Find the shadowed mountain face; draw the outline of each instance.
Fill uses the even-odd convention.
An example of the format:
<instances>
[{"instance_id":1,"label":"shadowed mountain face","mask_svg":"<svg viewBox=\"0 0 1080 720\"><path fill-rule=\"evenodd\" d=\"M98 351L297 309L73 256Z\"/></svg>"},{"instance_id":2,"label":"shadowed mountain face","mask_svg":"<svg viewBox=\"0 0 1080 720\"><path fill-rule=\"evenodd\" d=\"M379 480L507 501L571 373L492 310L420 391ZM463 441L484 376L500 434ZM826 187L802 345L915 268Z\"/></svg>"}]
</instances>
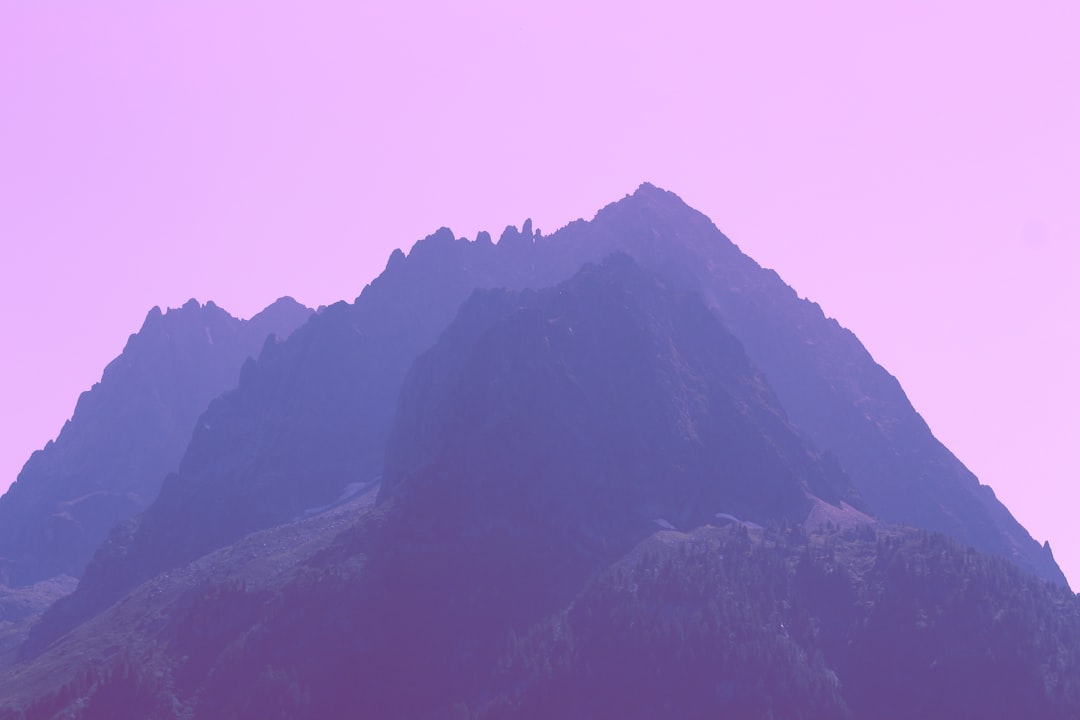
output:
<instances>
[{"instance_id":1,"label":"shadowed mountain face","mask_svg":"<svg viewBox=\"0 0 1080 720\"><path fill-rule=\"evenodd\" d=\"M389 442L382 497L396 496L400 505L442 472L498 481L487 491L468 489L470 498L504 494L507 501L527 503L509 525L519 527L541 515L546 525L562 512L610 514L615 498L632 498L638 522L651 526L660 517L679 527L695 527L724 512L759 522L771 517L804 518L808 509L806 493L858 503L846 477L813 457L738 342L696 296L666 288L625 255L614 255L599 265L588 265L570 281L542 292L477 291L465 304L436 347L419 358L401 394L397 423ZM533 475L543 477L526 483L549 494L550 511L539 513L517 491L505 489L502 479ZM597 507L588 511L576 492L591 487ZM468 513L438 513L453 518L485 512L471 505ZM496 465L479 469L468 466L473 457ZM575 498L559 511L559 496ZM621 464L605 465L615 456Z\"/></svg>"},{"instance_id":2,"label":"shadowed mountain face","mask_svg":"<svg viewBox=\"0 0 1080 720\"><path fill-rule=\"evenodd\" d=\"M488 670L502 650L508 628L521 629L568 604L593 572L618 558L661 526L692 528L732 515L755 522L802 522L815 501L814 492L855 500L846 477L810 453L739 344L697 298L662 286L626 256L614 256L555 288L534 292L481 291L471 297L435 347L419 359L406 380L390 442L380 500L391 507L371 559L365 587L378 590L358 611L370 625L372 649L356 655L355 663L373 668L359 693L374 712L421 716L456 696L482 693ZM402 678L438 678L418 689Z\"/></svg>"},{"instance_id":3,"label":"shadowed mountain face","mask_svg":"<svg viewBox=\"0 0 1080 720\"><path fill-rule=\"evenodd\" d=\"M16 481L0 500L0 550L4 580L13 585L24 585L62 574L79 576L95 549L115 524L146 508L155 498L166 474L176 469L198 417L212 398L234 385L244 359L256 355L269 334L286 337L312 313L290 298L282 298L248 321L237 320L211 302L203 306L192 300L179 309L150 311L140 331L131 336L122 354L106 367L101 381L80 397L73 416L56 439L30 457Z\"/></svg>"},{"instance_id":4,"label":"shadowed mountain face","mask_svg":"<svg viewBox=\"0 0 1080 720\"><path fill-rule=\"evenodd\" d=\"M570 278L582 265L622 251L675 291L697 293L744 347L752 363L760 368L793 426L819 451L835 457L850 477L865 509L884 519L938 531L1013 562L1040 577L1065 584L1053 559L933 435L907 400L897 381L874 361L855 337L741 252L708 219L667 192L645 184L636 193L601 210L591 222L577 221L548 237L509 227L494 245L484 233L474 242L457 239L445 228L416 244L407 257L395 251L385 270L354 303L332 306L282 344L267 347L258 361L245 368L238 388L215 402L203 416L177 473L166 481L158 500L144 513L113 533L96 555L76 593L53 608L27 648L30 653L118 599L143 580L244 536L335 501L350 489L376 480L382 473L382 459L399 391L411 362L438 337L470 292L482 287L539 288Z\"/></svg>"},{"instance_id":5,"label":"shadowed mountain face","mask_svg":"<svg viewBox=\"0 0 1080 720\"><path fill-rule=\"evenodd\" d=\"M383 485L332 509L257 532L154 577L11 672L0 674L0 718L238 718L712 718L1017 718L1068 720L1080 707L1080 602L1067 591L941 537L881 526L845 504L858 499L842 471L810 450L739 343L700 299L643 270L625 256L614 256L556 287L537 291L478 290L406 375L389 437ZM847 528L809 526L821 508Z\"/></svg>"}]
</instances>

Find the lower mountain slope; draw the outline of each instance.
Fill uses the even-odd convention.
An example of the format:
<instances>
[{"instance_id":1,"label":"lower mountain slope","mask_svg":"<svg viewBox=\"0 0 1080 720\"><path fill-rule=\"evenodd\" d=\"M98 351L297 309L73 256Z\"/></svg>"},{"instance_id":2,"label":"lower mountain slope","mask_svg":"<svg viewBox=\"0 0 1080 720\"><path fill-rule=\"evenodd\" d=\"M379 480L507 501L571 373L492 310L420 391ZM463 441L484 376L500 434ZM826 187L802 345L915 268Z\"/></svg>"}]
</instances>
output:
<instances>
[{"instance_id":1,"label":"lower mountain slope","mask_svg":"<svg viewBox=\"0 0 1080 720\"><path fill-rule=\"evenodd\" d=\"M494 604L520 602L521 573L504 572L463 598L454 567L437 574L419 549L398 552L396 560L420 562L414 572L389 576L377 567L393 502L372 510L364 497L326 514L260 532L150 581L29 663L0 676L0 717L4 720L142 720L146 718L266 720L356 716L476 719L715 717L862 720L950 720L957 718L1072 720L1080 716L1080 603L1074 595L936 534L871 525L842 530L829 525L808 531L797 525L700 527L687 532L657 529L618 560L592 574L566 602L529 622L506 623L507 608L495 620L486 615ZM474 633L483 627L496 651L480 655ZM436 624L413 615L439 607Z\"/></svg>"},{"instance_id":2,"label":"lower mountain slope","mask_svg":"<svg viewBox=\"0 0 1080 720\"><path fill-rule=\"evenodd\" d=\"M489 720L515 718L712 718L717 717L887 720L977 718L1063 720L1080 717L1080 601L1066 590L1035 580L1002 559L989 557L941 536L914 530L865 525L853 529L776 527L761 531L742 527L700 528L688 534L662 530L589 582L571 604L522 633L512 633L486 699L469 716Z\"/></svg>"},{"instance_id":3,"label":"lower mountain slope","mask_svg":"<svg viewBox=\"0 0 1080 720\"><path fill-rule=\"evenodd\" d=\"M60 575L37 583L13 588L0 586L0 667L7 667L13 663L33 624L39 619L46 609L58 599L72 592L77 584L76 579L66 575Z\"/></svg>"},{"instance_id":4,"label":"lower mountain slope","mask_svg":"<svg viewBox=\"0 0 1080 720\"><path fill-rule=\"evenodd\" d=\"M364 521L375 500L372 490L316 515L247 536L241 540L149 580L120 601L70 633L31 662L21 663L0 673L0 718L51 718L56 717L132 719L189 717L186 707L197 696L219 657L229 658L230 647L278 608L284 588L302 587L322 570L316 559L342 530ZM361 563L361 555L350 560Z\"/></svg>"}]
</instances>

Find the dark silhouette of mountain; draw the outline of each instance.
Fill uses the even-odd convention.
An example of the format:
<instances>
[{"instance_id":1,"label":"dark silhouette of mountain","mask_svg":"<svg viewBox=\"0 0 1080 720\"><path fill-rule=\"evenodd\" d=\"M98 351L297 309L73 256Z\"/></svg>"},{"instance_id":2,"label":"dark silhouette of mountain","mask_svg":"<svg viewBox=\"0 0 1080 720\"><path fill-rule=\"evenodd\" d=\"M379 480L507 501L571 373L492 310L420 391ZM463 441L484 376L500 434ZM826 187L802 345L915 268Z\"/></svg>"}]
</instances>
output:
<instances>
[{"instance_id":1,"label":"dark silhouette of mountain","mask_svg":"<svg viewBox=\"0 0 1080 720\"><path fill-rule=\"evenodd\" d=\"M17 480L0 500L0 551L4 581L18 587L62 574L80 576L92 553L115 524L146 508L155 498L165 474L175 469L190 439L197 418L211 399L235 384L243 360L257 353L269 334L285 337L312 313L290 298L282 298L246 322L234 318L211 302L202 306L193 299L179 309L151 309L138 333L131 335L122 353L105 368L101 381L80 396L72 418L65 424L58 437L29 458Z\"/></svg>"},{"instance_id":2,"label":"dark silhouette of mountain","mask_svg":"<svg viewBox=\"0 0 1080 720\"><path fill-rule=\"evenodd\" d=\"M539 288L563 281L585 264L622 251L676 290L698 293L743 345L752 362L763 371L792 424L816 449L843 467L860 495L863 508L887 521L905 523L944 533L981 550L1004 557L1037 576L1066 584L1052 557L932 434L892 376L876 364L857 338L740 251L706 218L670 193L646 184L632 195L601 210L592 222L577 221L545 238L530 226L506 228L495 245L484 232L473 242L457 239L445 228L417 243L407 257L396 250L383 273L352 303L332 306L283 343L269 346L242 373L239 387L214 403L200 421L177 474L167 478L159 498L145 512L112 533L91 562L76 593L53 606L25 648L30 655L154 575L257 531L334 501L352 488L377 481L398 393L410 363L433 342L471 291L482 287Z\"/></svg>"},{"instance_id":3,"label":"dark silhouette of mountain","mask_svg":"<svg viewBox=\"0 0 1080 720\"><path fill-rule=\"evenodd\" d=\"M641 268L626 256L614 256L555 287L538 291L477 290L406 375L389 436L382 487L325 511L257 532L154 577L0 679L0 718L316 718L350 716L419 718L672 717L898 718L1025 717L1065 720L1080 714L1080 600L1065 589L938 535L881 525L849 506L859 499L838 466L810 449L741 345L698 297Z\"/></svg>"},{"instance_id":4,"label":"dark silhouette of mountain","mask_svg":"<svg viewBox=\"0 0 1080 720\"><path fill-rule=\"evenodd\" d=\"M659 532L618 563L593 578L569 606L521 633L513 633L488 692L474 716L484 718L602 717L639 718L778 717L900 720L906 718L1076 718L1080 712L1080 602L1065 589L1040 582L999 558L985 556L936 534L863 525L849 530L777 528L759 532L736 528L701 528L691 533Z\"/></svg>"},{"instance_id":5,"label":"dark silhouette of mountain","mask_svg":"<svg viewBox=\"0 0 1080 720\"><path fill-rule=\"evenodd\" d=\"M650 526L658 515L679 526L700 525L721 511L756 520L807 513L806 491L837 502L859 502L853 487L834 465L820 465L807 450L764 379L747 358L739 341L728 333L697 296L666 287L624 254L615 254L599 265L588 264L573 279L548 290L520 292L501 290L478 291L465 303L434 349L419 357L401 394L396 427L389 440L383 496L393 496L411 488L433 452L460 474L493 479L550 465L543 486L583 484L605 473L619 489L596 487L596 498L607 514L611 499L633 486L643 492L641 521ZM625 458L621 467L594 473L591 459L608 453ZM499 467L471 469L465 462L472 456L490 461L498 454ZM495 415L503 422L482 436L473 426ZM513 525L527 522L533 511L528 509ZM740 476L757 478L744 487ZM733 494L722 497L725 485Z\"/></svg>"},{"instance_id":6,"label":"dark silhouette of mountain","mask_svg":"<svg viewBox=\"0 0 1080 720\"><path fill-rule=\"evenodd\" d=\"M510 627L522 628L571 602L590 575L623 555L660 525L691 528L733 515L749 522L802 521L817 501L814 489L836 498L836 508L855 496L845 475L809 451L740 345L696 296L667 288L625 256L614 256L552 289L524 292L478 291L465 304L434 348L420 357L406 380L388 450L380 501L390 507L359 591L365 594L356 610L364 619L356 629L372 646L345 662L371 668L352 690L374 714L438 715L450 700L479 693ZM340 697L345 687L326 685L325 698ZM432 677L419 688L404 679ZM273 646L294 642L282 636Z\"/></svg>"}]
</instances>

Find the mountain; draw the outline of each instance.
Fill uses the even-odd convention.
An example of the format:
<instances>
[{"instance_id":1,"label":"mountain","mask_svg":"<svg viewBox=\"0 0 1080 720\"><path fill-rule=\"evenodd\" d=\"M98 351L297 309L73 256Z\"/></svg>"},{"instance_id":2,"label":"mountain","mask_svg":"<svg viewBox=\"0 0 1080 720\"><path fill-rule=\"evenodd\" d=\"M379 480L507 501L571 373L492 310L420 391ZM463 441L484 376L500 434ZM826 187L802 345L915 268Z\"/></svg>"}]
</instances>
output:
<instances>
[{"instance_id":1,"label":"mountain","mask_svg":"<svg viewBox=\"0 0 1080 720\"><path fill-rule=\"evenodd\" d=\"M76 593L53 607L25 650L31 654L154 575L237 540L246 533L267 528L377 482L383 473L383 455L399 391L411 363L448 326L460 304L477 288L543 288L570 278L581 266L620 251L676 289L698 294L743 346L751 361L763 372L789 420L815 450L843 467L861 499L860 507L882 519L940 532L988 553L1005 557L1026 571L1063 585L1067 583L1047 548L1039 545L996 498L940 443L908 401L896 379L876 363L856 337L743 253L707 219L673 194L646 184L629 196L602 209L591 222L577 221L546 237L526 222L520 230L509 226L494 244L485 232L470 243L444 228L417 243L407 256L395 250L385 269L354 302L333 305L282 343L270 345L241 374L239 386L213 403L201 420L176 474L166 479L160 496L146 511L113 532L91 561Z\"/></svg>"},{"instance_id":2,"label":"mountain","mask_svg":"<svg viewBox=\"0 0 1080 720\"><path fill-rule=\"evenodd\" d=\"M6 583L20 587L59 575L80 576L94 551L113 526L143 510L155 499L165 474L176 469L199 416L212 398L235 385L243 361L257 354L270 334L285 338L312 313L290 298L282 298L249 320L238 320L211 302L201 305L193 299L178 309L151 309L138 333L131 335L122 353L105 368L101 381L80 396L72 417L54 440L30 457L13 485L0 499L0 570Z\"/></svg>"},{"instance_id":3,"label":"mountain","mask_svg":"<svg viewBox=\"0 0 1080 720\"><path fill-rule=\"evenodd\" d=\"M1066 589L941 536L882 524L851 505L864 502L834 459L815 451L792 424L765 376L702 298L617 254L552 288L535 291L476 290L406 374L389 432L381 486L244 537L157 575L0 677L0 718L317 718L347 715L412 718L681 717L901 718L1028 717L1063 720L1080 715L1080 600Z\"/></svg>"},{"instance_id":4,"label":"mountain","mask_svg":"<svg viewBox=\"0 0 1080 720\"><path fill-rule=\"evenodd\" d=\"M1067 584L1048 548L1037 543L996 498L934 435L906 397L898 381L879 365L853 334L825 315L817 304L801 298L772 271L764 269L740 251L704 215L687 206L675 194L645 184L632 196L603 208L591 223L573 223L550 238L552 246L589 248L598 255L620 249L643 265L701 294L743 344L749 356L762 369L791 419L818 449L834 452L874 514L886 521L937 531L991 554L1000 555L1039 577Z\"/></svg>"},{"instance_id":5,"label":"mountain","mask_svg":"<svg viewBox=\"0 0 1080 720\"><path fill-rule=\"evenodd\" d=\"M416 244L407 258L399 251L391 256L384 272L366 287L353 304L341 302L327 308L283 342L267 345L257 360L244 366L236 388L209 404L175 473L166 478L158 498L148 509L112 531L91 561L76 593L53 607L32 635L26 651L32 654L72 627L98 613L151 576L234 541L252 531L264 529L335 501L343 495L379 482L382 472L384 450L402 382L412 361L436 340L468 295L478 286L499 286L505 278L519 278L519 283L539 274L510 247L518 235L508 230L496 247L485 234L475 243L458 240L445 227Z\"/></svg>"}]
</instances>

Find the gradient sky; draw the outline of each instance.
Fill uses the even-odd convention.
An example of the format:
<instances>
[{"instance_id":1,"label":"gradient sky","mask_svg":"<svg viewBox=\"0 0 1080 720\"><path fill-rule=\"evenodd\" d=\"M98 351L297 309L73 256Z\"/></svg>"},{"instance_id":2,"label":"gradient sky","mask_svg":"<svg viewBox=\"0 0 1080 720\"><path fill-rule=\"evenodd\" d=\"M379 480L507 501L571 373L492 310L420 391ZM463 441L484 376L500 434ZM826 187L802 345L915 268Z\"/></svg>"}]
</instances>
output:
<instances>
[{"instance_id":1,"label":"gradient sky","mask_svg":"<svg viewBox=\"0 0 1080 720\"><path fill-rule=\"evenodd\" d=\"M191 296L247 317L284 293L312 306L352 298L382 269L389 254L444 225L467 237L526 219L548 232L627 194L645 179L673 191L712 218L741 248L858 334L876 359L896 375L933 430L1008 506L1038 540L1049 540L1067 576L1080 585L1080 345L1076 335L1080 294L1080 4L1074 2L655 2L279 2L0 0L0 364L0 488L13 480L29 453L56 435L76 402L154 305L178 306Z\"/></svg>"}]
</instances>

